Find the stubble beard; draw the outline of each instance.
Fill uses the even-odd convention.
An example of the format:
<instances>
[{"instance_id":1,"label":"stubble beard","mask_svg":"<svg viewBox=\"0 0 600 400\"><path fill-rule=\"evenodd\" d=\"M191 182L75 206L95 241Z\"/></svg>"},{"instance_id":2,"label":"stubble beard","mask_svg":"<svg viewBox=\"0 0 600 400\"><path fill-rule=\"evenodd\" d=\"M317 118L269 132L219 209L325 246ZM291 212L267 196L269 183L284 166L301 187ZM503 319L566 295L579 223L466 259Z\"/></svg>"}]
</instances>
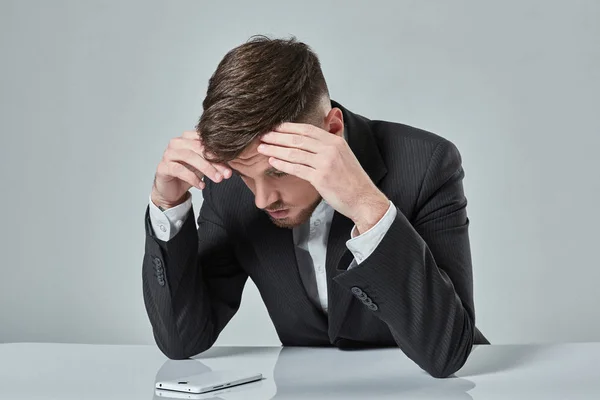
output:
<instances>
[{"instance_id":1,"label":"stubble beard","mask_svg":"<svg viewBox=\"0 0 600 400\"><path fill-rule=\"evenodd\" d=\"M308 221L314 211L323 199L319 196L319 198L309 206L301 210L299 214L294 218L288 218L276 219L272 218L270 214L267 213L270 219L277 227L284 228L292 229L301 225ZM282 207L273 207L276 208L284 208Z\"/></svg>"}]
</instances>

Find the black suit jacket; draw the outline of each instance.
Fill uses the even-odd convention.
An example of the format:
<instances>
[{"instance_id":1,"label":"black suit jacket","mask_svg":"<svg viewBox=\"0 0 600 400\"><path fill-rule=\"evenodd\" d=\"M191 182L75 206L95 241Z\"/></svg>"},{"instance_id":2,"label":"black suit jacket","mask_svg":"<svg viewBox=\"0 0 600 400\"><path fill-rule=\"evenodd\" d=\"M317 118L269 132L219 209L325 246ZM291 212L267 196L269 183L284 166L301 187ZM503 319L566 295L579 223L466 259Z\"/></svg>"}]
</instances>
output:
<instances>
[{"instance_id":1,"label":"black suit jacket","mask_svg":"<svg viewBox=\"0 0 600 400\"><path fill-rule=\"evenodd\" d=\"M143 290L145 303L157 344L168 357L177 359L190 357L210 348L239 307L243 288L249 276L256 284L283 345L330 346L349 348L377 346L397 346L423 369L437 377L447 376L458 370L465 362L474 344L489 343L475 326L471 260L465 197L462 182L464 176L459 151L451 142L435 134L397 123L372 120L351 112L333 100L331 105L342 109L349 145L368 175L397 208L396 219L372 255L352 270L346 270L353 256L346 246L353 222L335 211L330 231L326 257L328 292L328 316L324 315L309 299L299 274L293 244L292 230L275 227L264 212L255 207L253 194L237 176L215 185L208 180L196 229L191 209L179 233L166 243L155 237L146 209L146 244L143 262Z\"/></svg>"}]
</instances>

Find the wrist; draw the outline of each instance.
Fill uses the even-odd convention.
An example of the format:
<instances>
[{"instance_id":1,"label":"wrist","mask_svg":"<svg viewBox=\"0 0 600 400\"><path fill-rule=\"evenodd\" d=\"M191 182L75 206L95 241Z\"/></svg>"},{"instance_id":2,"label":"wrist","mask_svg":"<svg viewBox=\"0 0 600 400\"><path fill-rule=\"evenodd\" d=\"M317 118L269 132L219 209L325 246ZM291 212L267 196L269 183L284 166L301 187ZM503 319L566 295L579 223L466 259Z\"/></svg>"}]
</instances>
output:
<instances>
[{"instance_id":1,"label":"wrist","mask_svg":"<svg viewBox=\"0 0 600 400\"><path fill-rule=\"evenodd\" d=\"M163 200L152 195L151 198L152 202L163 212L171 208L173 208L183 203L188 200L189 196L191 195L189 191L186 191L181 198L174 202L166 202Z\"/></svg>"},{"instance_id":2,"label":"wrist","mask_svg":"<svg viewBox=\"0 0 600 400\"><path fill-rule=\"evenodd\" d=\"M377 224L383 217L388 210L390 205L390 200L381 192L378 189L377 192L363 197L363 200L353 213L354 217L351 218L355 225L359 235L367 231Z\"/></svg>"}]
</instances>

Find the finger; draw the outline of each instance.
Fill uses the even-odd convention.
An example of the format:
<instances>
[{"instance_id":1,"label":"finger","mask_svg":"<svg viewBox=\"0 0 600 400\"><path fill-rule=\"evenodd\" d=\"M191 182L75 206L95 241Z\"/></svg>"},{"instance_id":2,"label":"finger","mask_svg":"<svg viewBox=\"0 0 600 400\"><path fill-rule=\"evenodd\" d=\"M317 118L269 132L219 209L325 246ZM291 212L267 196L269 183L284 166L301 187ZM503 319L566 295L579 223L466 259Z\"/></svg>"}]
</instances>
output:
<instances>
[{"instance_id":1,"label":"finger","mask_svg":"<svg viewBox=\"0 0 600 400\"><path fill-rule=\"evenodd\" d=\"M205 183L192 171L182 164L175 161L163 161L159 167L158 172L166 175L175 177L181 180L186 182L192 186L196 187L202 190L205 186Z\"/></svg>"},{"instance_id":2,"label":"finger","mask_svg":"<svg viewBox=\"0 0 600 400\"><path fill-rule=\"evenodd\" d=\"M326 137L326 136L331 134L311 124L301 123L284 122L272 130L274 131L284 133L288 133L301 135L311 137L315 139L322 139Z\"/></svg>"},{"instance_id":3,"label":"finger","mask_svg":"<svg viewBox=\"0 0 600 400\"><path fill-rule=\"evenodd\" d=\"M229 179L233 174L232 175L232 170L226 167L222 166L219 165L219 168L223 168L220 170L222 174L225 179Z\"/></svg>"},{"instance_id":4,"label":"finger","mask_svg":"<svg viewBox=\"0 0 600 400\"><path fill-rule=\"evenodd\" d=\"M189 139L194 139L199 140L199 133L196 131L184 131L182 135L182 138Z\"/></svg>"},{"instance_id":5,"label":"finger","mask_svg":"<svg viewBox=\"0 0 600 400\"><path fill-rule=\"evenodd\" d=\"M265 143L277 145L285 147L292 147L297 148L314 153L317 153L323 148L323 143L311 137L297 134L274 132L270 132L265 134L261 137L261 141Z\"/></svg>"},{"instance_id":6,"label":"finger","mask_svg":"<svg viewBox=\"0 0 600 400\"><path fill-rule=\"evenodd\" d=\"M213 165L196 152L187 148L168 148L165 154L166 159L181 162L188 164L205 176L215 182L219 182L222 180L223 176Z\"/></svg>"},{"instance_id":7,"label":"finger","mask_svg":"<svg viewBox=\"0 0 600 400\"><path fill-rule=\"evenodd\" d=\"M220 172L223 177L227 179L231 177L232 175L232 171L226 166L222 164L215 163L211 163L211 164L216 170Z\"/></svg>"},{"instance_id":8,"label":"finger","mask_svg":"<svg viewBox=\"0 0 600 400\"><path fill-rule=\"evenodd\" d=\"M212 163L204 158L204 148L198 137L196 132L185 131L181 138L175 138L171 141L169 146L176 149L188 149L198 154L203 160L212 165L215 170L221 175L221 178L217 178L210 168L211 173L206 173L212 181L220 181L223 177L228 178L232 176L232 171L227 165L220 163ZM192 165L199 166L196 164L190 164ZM198 169L202 171L199 167Z\"/></svg>"},{"instance_id":9,"label":"finger","mask_svg":"<svg viewBox=\"0 0 600 400\"><path fill-rule=\"evenodd\" d=\"M258 147L258 152L266 156L274 157L274 158L293 163L300 164L312 167L316 167L317 154L309 152L296 148L284 147L262 143Z\"/></svg>"},{"instance_id":10,"label":"finger","mask_svg":"<svg viewBox=\"0 0 600 400\"><path fill-rule=\"evenodd\" d=\"M202 156L204 156L204 148L200 139L199 133L196 131L184 131L181 137L181 139L187 139L178 143L179 146L188 148L197 152ZM211 163L222 175L223 177L228 179L232 176L232 172L230 168L226 165L222 163Z\"/></svg>"},{"instance_id":11,"label":"finger","mask_svg":"<svg viewBox=\"0 0 600 400\"><path fill-rule=\"evenodd\" d=\"M314 175L317 171L313 168L305 165L300 164L296 164L286 161L272 157L268 159L270 165L271 165L278 170L286 173L292 175L296 176L307 181L312 182Z\"/></svg>"},{"instance_id":12,"label":"finger","mask_svg":"<svg viewBox=\"0 0 600 400\"><path fill-rule=\"evenodd\" d=\"M223 163L217 163L209 161L223 176L224 177L228 179L232 176L232 172L231 168L227 165ZM203 148L202 152L202 156L206 159L208 155L208 158L215 158L214 154L212 153L207 153Z\"/></svg>"},{"instance_id":13,"label":"finger","mask_svg":"<svg viewBox=\"0 0 600 400\"><path fill-rule=\"evenodd\" d=\"M199 179L203 181L205 175L200 171L191 165L183 161L176 161L183 165L191 171L198 176Z\"/></svg>"}]
</instances>

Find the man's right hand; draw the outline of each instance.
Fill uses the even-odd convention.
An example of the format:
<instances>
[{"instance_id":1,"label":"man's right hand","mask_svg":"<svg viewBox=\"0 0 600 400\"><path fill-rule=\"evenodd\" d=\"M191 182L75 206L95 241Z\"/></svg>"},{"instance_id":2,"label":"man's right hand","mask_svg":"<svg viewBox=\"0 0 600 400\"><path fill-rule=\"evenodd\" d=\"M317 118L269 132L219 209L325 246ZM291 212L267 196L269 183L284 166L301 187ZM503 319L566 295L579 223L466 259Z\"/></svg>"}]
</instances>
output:
<instances>
[{"instance_id":1,"label":"man's right hand","mask_svg":"<svg viewBox=\"0 0 600 400\"><path fill-rule=\"evenodd\" d=\"M228 179L232 174L231 168L223 164L210 163L204 157L204 148L197 132L193 131L185 131L182 136L171 139L162 159L157 168L152 190L151 199L154 204L165 209L177 206L185 201L188 190L193 186L201 190L206 186L203 180L205 176L215 182L220 182L223 178Z\"/></svg>"}]
</instances>

